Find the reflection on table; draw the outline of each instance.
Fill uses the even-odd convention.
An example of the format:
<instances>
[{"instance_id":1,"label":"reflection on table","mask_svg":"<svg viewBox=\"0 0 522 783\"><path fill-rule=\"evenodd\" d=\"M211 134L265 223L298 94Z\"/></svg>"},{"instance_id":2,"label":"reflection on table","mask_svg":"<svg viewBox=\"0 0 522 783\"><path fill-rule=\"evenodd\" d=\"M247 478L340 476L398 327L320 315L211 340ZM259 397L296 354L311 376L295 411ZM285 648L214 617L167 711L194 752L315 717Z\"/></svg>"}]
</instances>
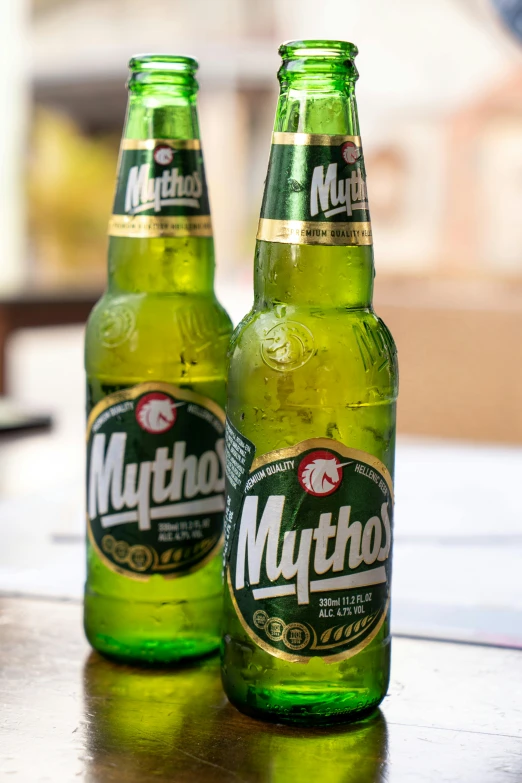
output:
<instances>
[{"instance_id":1,"label":"reflection on table","mask_svg":"<svg viewBox=\"0 0 522 783\"><path fill-rule=\"evenodd\" d=\"M87 745L89 756L89 772L94 781L106 781L108 771L117 768L119 779L127 781L169 778L204 781L243 779L255 782L268 779L276 783L297 780L306 783L316 781L318 768L323 783L362 783L385 780L386 738L386 722L380 710L368 721L350 727L296 732L290 728L244 720L226 701L221 688L216 657L199 665L174 671L132 668L111 663L92 652L84 667L84 705L88 716Z\"/></svg>"},{"instance_id":2,"label":"reflection on table","mask_svg":"<svg viewBox=\"0 0 522 783\"><path fill-rule=\"evenodd\" d=\"M80 603L0 597L0 621L2 725L0 731L0 777L31 783L82 781L89 783L179 783L190 782L310 783L519 783L522 779L522 655L521 651L469 645L402 639L393 641L391 686L381 711L362 723L342 727L307 730L260 722L246 717L229 705L221 689L218 661L215 657L181 670L123 667L91 652L82 633Z\"/></svg>"}]
</instances>

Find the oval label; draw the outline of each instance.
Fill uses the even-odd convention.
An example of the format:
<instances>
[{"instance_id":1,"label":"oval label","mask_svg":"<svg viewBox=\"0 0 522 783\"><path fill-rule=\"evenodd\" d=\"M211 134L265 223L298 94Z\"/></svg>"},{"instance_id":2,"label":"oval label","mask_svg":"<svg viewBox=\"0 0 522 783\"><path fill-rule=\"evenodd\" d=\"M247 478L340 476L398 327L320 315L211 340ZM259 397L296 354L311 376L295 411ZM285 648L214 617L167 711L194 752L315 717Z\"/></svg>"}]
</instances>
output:
<instances>
[{"instance_id":1,"label":"oval label","mask_svg":"<svg viewBox=\"0 0 522 783\"><path fill-rule=\"evenodd\" d=\"M161 383L145 383L110 394L96 405L89 416L87 430L87 521L89 538L102 561L113 570L128 576L142 579L158 574L168 577L180 576L198 569L217 553L222 539L224 500L224 413L216 403L193 392Z\"/></svg>"},{"instance_id":2,"label":"oval label","mask_svg":"<svg viewBox=\"0 0 522 783\"><path fill-rule=\"evenodd\" d=\"M227 475L226 569L228 586L237 615L246 632L262 648L273 655L287 660L305 662L316 655L329 662L350 657L368 645L380 630L388 614L390 590L393 511L393 493L391 476L383 463L368 453L346 447L335 440L321 438L302 442L293 447L272 452L248 465L245 461L245 478L234 485ZM240 433L227 423L227 451L239 452ZM246 439L241 453L253 453L253 445Z\"/></svg>"}]
</instances>

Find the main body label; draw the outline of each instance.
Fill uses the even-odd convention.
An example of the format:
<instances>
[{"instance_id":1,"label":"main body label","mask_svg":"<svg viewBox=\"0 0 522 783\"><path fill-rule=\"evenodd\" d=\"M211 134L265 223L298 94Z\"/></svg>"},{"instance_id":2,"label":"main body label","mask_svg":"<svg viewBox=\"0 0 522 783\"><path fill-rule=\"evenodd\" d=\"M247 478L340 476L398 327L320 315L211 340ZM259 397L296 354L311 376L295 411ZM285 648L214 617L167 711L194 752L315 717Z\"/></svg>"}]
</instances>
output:
<instances>
[{"instance_id":1,"label":"main body label","mask_svg":"<svg viewBox=\"0 0 522 783\"><path fill-rule=\"evenodd\" d=\"M376 458L327 438L305 441L293 447L272 452L252 462L253 446L227 421L227 502L225 520L225 563L228 586L237 615L245 630L256 643L272 655L291 661L304 662L315 656L328 661L340 660L356 654L372 641L387 618L390 597L393 497L391 477L385 466Z\"/></svg>"},{"instance_id":2,"label":"main body label","mask_svg":"<svg viewBox=\"0 0 522 783\"><path fill-rule=\"evenodd\" d=\"M102 561L112 569L127 576L142 579L158 574L168 577L182 576L199 568L218 552L222 540L225 478L224 449L224 413L216 403L190 391L161 383L145 383L110 394L94 407L89 416L87 430L87 521L89 538Z\"/></svg>"},{"instance_id":3,"label":"main body label","mask_svg":"<svg viewBox=\"0 0 522 783\"><path fill-rule=\"evenodd\" d=\"M267 178L257 238L264 241L298 244L352 245L372 245L372 236L366 182L366 174L360 137L296 133L274 132Z\"/></svg>"},{"instance_id":4,"label":"main body label","mask_svg":"<svg viewBox=\"0 0 522 783\"><path fill-rule=\"evenodd\" d=\"M191 236L208 237L212 236L209 201L202 154L199 140L161 139L149 139L143 140L123 139L121 144L117 183L112 217L109 224L109 235L125 237L178 237Z\"/></svg>"}]
</instances>

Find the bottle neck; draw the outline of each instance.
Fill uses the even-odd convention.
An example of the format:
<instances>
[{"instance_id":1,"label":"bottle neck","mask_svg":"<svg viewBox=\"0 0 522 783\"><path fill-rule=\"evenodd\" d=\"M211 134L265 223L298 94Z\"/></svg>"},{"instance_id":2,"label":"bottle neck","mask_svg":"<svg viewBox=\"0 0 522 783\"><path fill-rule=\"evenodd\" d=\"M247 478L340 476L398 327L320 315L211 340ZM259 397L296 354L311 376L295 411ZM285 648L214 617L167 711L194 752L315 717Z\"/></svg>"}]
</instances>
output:
<instances>
[{"instance_id":1,"label":"bottle neck","mask_svg":"<svg viewBox=\"0 0 522 783\"><path fill-rule=\"evenodd\" d=\"M361 147L359 170L344 171L343 159L331 169L329 150L339 150L346 141L344 137L359 137L359 124L354 89L354 78L346 78L346 74L332 74L288 73L284 66L280 72L281 90L276 113L273 142L261 216L256 253L255 278L255 300L258 307L265 308L280 304L331 307L365 308L371 306L374 274L372 244L361 244L360 228L358 244L352 244L353 235L346 226L363 226L355 210L349 217L357 223L347 223L348 217L337 216L345 222L333 224L327 216L346 197L348 203L361 184L361 176L365 175ZM280 241L269 241L270 234L277 234L273 238Z\"/></svg>"},{"instance_id":2,"label":"bottle neck","mask_svg":"<svg viewBox=\"0 0 522 783\"><path fill-rule=\"evenodd\" d=\"M113 292L197 294L208 294L213 292L215 260L205 176L201 151L195 87L187 90L187 84L131 84L131 89L120 151L118 179L113 214L109 231L109 250L108 259L109 289ZM121 227L124 218L127 226Z\"/></svg>"}]
</instances>

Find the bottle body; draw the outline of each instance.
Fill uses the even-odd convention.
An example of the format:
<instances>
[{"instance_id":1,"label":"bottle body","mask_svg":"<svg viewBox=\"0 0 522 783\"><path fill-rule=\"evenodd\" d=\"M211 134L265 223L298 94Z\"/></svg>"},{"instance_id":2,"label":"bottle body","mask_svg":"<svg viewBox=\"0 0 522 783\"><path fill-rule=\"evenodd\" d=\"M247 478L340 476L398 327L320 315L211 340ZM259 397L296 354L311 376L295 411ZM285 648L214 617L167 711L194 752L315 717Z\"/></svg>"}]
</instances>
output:
<instances>
[{"instance_id":1,"label":"bottle body","mask_svg":"<svg viewBox=\"0 0 522 783\"><path fill-rule=\"evenodd\" d=\"M217 648L221 605L221 552L224 476L223 441L226 349L231 330L230 320L215 298L213 287L214 255L194 101L195 86L182 82L185 75L193 81L194 64L189 60L179 89L169 81L168 60L152 64L144 85L137 80L138 96L132 96L120 158L114 214L109 227L109 288L95 307L88 322L86 340L87 401L87 574L84 621L88 641L99 651L122 659L167 663L206 654ZM146 59L134 66L139 76L149 64ZM185 58L172 58L183 69ZM158 88L158 73L166 79Z\"/></svg>"},{"instance_id":2,"label":"bottle body","mask_svg":"<svg viewBox=\"0 0 522 783\"><path fill-rule=\"evenodd\" d=\"M225 359L230 330L229 319L214 298L174 295L112 294L108 292L94 309L87 328L86 356L89 412L109 397L123 390L143 390L143 394L162 392L164 384L178 403L183 390L189 390L201 398L201 410L208 410L210 400L223 410L225 402ZM89 641L99 651L123 658L167 662L205 654L215 649L219 640L221 609L221 569L220 546L209 560L191 573L189 568L179 576L175 573L164 576L160 572L143 579L138 574L118 572L101 558L92 541L88 540L88 571L85 598L85 627ZM128 339L114 348L100 343L100 333L104 334L108 321L114 340L115 325L129 318L135 326ZM184 541L176 531L162 536L169 539L161 554ZM179 517L165 517L164 525L177 524ZM172 458L172 445L159 446L168 449ZM140 545L139 535L134 546ZM198 314L196 323L193 312Z\"/></svg>"},{"instance_id":3,"label":"bottle body","mask_svg":"<svg viewBox=\"0 0 522 783\"><path fill-rule=\"evenodd\" d=\"M230 350L227 413L227 511L225 557L225 615L222 648L222 679L229 699L244 712L273 721L311 725L351 720L372 710L383 698L388 687L390 655L389 613L397 371L395 346L389 332L371 308L373 261L362 154L350 152L361 144L353 123L319 135L300 130L296 133L276 127L266 189L271 190L279 180L279 192L265 194L255 259L256 300L253 309L234 333ZM350 205L364 220L347 220L345 203L343 222L332 226L323 213L339 209L340 188L332 205L332 183L347 144L351 162L343 178L354 186ZM313 214L313 177L323 175L316 197L331 201ZM283 90L277 117L290 113L288 91ZM306 97L323 102L325 90L307 86ZM293 184L290 190L282 183L281 169Z\"/></svg>"}]
</instances>

